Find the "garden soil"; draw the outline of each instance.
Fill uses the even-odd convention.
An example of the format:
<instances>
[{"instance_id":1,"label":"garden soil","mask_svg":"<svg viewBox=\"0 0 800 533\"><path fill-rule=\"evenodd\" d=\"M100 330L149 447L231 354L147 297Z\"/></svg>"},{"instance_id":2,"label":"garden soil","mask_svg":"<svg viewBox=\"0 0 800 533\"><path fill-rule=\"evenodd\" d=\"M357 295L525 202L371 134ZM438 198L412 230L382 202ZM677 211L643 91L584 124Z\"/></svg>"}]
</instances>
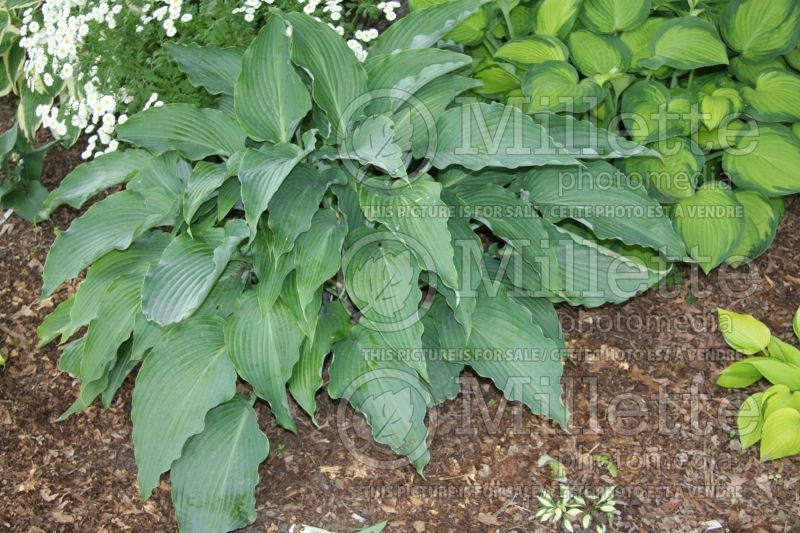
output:
<instances>
[{"instance_id":1,"label":"garden soil","mask_svg":"<svg viewBox=\"0 0 800 533\"><path fill-rule=\"evenodd\" d=\"M759 463L757 449L741 450L734 433L736 409L744 396L715 386L717 372L739 356L726 347L716 327L715 308L723 307L759 316L781 339L792 341L791 318L800 301L800 202L791 200L773 247L748 270L740 272L722 269L707 277L690 268L682 268L674 286L650 291L625 305L589 310L559 307L573 361L566 365L564 383L572 419L565 431L504 400L487 382L465 371L460 397L432 411L431 460L422 478L410 466L389 466L395 458L370 442L363 423L349 408L318 394L318 428L294 405L298 435L277 428L265 405L259 407L260 424L272 443L270 457L260 468L256 522L244 531L286 531L303 523L342 533L387 520L387 532L466 532L553 531L534 520L541 490L558 490L549 467L537 465L545 453L563 463L570 488L584 495L614 484L621 514L608 531L800 531L800 458ZM35 226L13 217L0 227L0 351L7 361L0 373L0 531L25 532L176 531L167 476L148 502L139 501L129 419L132 379L126 382L109 410L94 406L62 423L56 420L78 393L78 382L57 370L58 347L37 348L36 328L46 313L76 289L74 284L62 288L51 299L39 300L42 266L55 233L66 228L79 213L63 207L48 221ZM44 184L51 189L79 162L79 149L55 150L47 157ZM14 115L11 101L0 102L0 128ZM762 382L745 393L765 388Z\"/></svg>"}]
</instances>

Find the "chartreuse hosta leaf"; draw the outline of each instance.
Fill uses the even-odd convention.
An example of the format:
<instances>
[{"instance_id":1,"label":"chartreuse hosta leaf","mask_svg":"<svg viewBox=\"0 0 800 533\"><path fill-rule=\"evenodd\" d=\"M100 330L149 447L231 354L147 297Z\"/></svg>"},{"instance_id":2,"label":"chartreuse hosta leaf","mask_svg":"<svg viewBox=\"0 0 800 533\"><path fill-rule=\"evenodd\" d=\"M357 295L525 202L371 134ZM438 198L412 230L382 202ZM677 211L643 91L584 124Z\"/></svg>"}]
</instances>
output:
<instances>
[{"instance_id":1,"label":"chartreuse hosta leaf","mask_svg":"<svg viewBox=\"0 0 800 533\"><path fill-rule=\"evenodd\" d=\"M543 0L538 6L536 13L534 32L535 35L546 35L563 39L568 35L578 17L581 8L582 0Z\"/></svg>"},{"instance_id":2,"label":"chartreuse hosta leaf","mask_svg":"<svg viewBox=\"0 0 800 533\"><path fill-rule=\"evenodd\" d=\"M444 39L465 45L472 45L479 44L482 40L489 23L492 11L488 6L483 6L459 24L451 31L444 36ZM408 4L412 11L427 9L432 6L449 2L451 0L410 0Z\"/></svg>"},{"instance_id":3,"label":"chartreuse hosta leaf","mask_svg":"<svg viewBox=\"0 0 800 533\"><path fill-rule=\"evenodd\" d=\"M167 104L160 107L155 107L136 114L123 124L118 125L116 130L117 138L145 148L157 154L175 150L187 159L194 160L202 159L211 155L229 156L244 148L245 136L234 119L222 111L211 109L202 109L190 104Z\"/></svg>"},{"instance_id":4,"label":"chartreuse hosta leaf","mask_svg":"<svg viewBox=\"0 0 800 533\"><path fill-rule=\"evenodd\" d=\"M718 317L720 329L725 340L730 347L744 354L751 355L763 351L770 342L771 336L769 328L764 324L750 315L741 314L719 308Z\"/></svg>"},{"instance_id":5,"label":"chartreuse hosta leaf","mask_svg":"<svg viewBox=\"0 0 800 533\"><path fill-rule=\"evenodd\" d=\"M475 73L475 78L482 84L474 90L478 94L486 96L494 95L501 96L519 90L520 84L520 80L514 66L506 63L490 60L485 60L480 64Z\"/></svg>"},{"instance_id":6,"label":"chartreuse hosta leaf","mask_svg":"<svg viewBox=\"0 0 800 533\"><path fill-rule=\"evenodd\" d=\"M800 453L800 407L787 407L778 410L766 417L762 430L762 436L760 448L760 459L764 461L782 458Z\"/></svg>"},{"instance_id":7,"label":"chartreuse hosta leaf","mask_svg":"<svg viewBox=\"0 0 800 533\"><path fill-rule=\"evenodd\" d=\"M726 261L734 266L738 266L758 257L768 249L774 239L784 212L784 203L782 198L767 198L759 192L750 190L735 190L734 194L738 202L742 205L744 213L745 228L741 239Z\"/></svg>"},{"instance_id":8,"label":"chartreuse hosta leaf","mask_svg":"<svg viewBox=\"0 0 800 533\"><path fill-rule=\"evenodd\" d=\"M793 330L797 338L800 339L800 308L799 306L794 316L794 318L792 324Z\"/></svg>"},{"instance_id":9,"label":"chartreuse hosta leaf","mask_svg":"<svg viewBox=\"0 0 800 533\"><path fill-rule=\"evenodd\" d=\"M657 140L661 140L680 135L688 136L692 131L692 123L696 128L697 121L692 121L692 101L690 96L683 92L676 91L672 92L659 82L643 80L636 83L624 92L621 103L622 119L626 129L633 140L639 142L647 142Z\"/></svg>"},{"instance_id":10,"label":"chartreuse hosta leaf","mask_svg":"<svg viewBox=\"0 0 800 533\"><path fill-rule=\"evenodd\" d=\"M718 377L717 384L727 388L746 388L759 380L763 377L773 384L782 384L793 390L800 390L800 366L772 357L761 357L757 356L738 361L726 368Z\"/></svg>"},{"instance_id":11,"label":"chartreuse hosta leaf","mask_svg":"<svg viewBox=\"0 0 800 533\"><path fill-rule=\"evenodd\" d=\"M786 53L793 49L800 40L800 6L795 0L777 0L766 2L755 0L732 0L720 19L720 26L722 34L729 46L748 60L759 61L767 60Z\"/></svg>"},{"instance_id":12,"label":"chartreuse hosta leaf","mask_svg":"<svg viewBox=\"0 0 800 533\"><path fill-rule=\"evenodd\" d=\"M220 317L196 316L166 331L163 337L146 358L138 374L132 400L132 412L134 452L138 469L137 477L141 498L146 499L158 484L161 474L169 469L173 462L180 457L188 438L203 431L206 415L210 409L234 397L236 390L236 370L228 358L223 332L223 321Z\"/></svg>"},{"instance_id":13,"label":"chartreuse hosta leaf","mask_svg":"<svg viewBox=\"0 0 800 533\"><path fill-rule=\"evenodd\" d=\"M330 380L327 393L334 399L343 398L364 415L371 428L373 437L377 442L389 446L395 453L405 456L420 474L431 459L427 446L427 431L424 421L428 405L433 402L430 394L416 372L404 362L398 359L378 332L356 324L348 338L335 344L333 348L333 359L329 368Z\"/></svg>"},{"instance_id":14,"label":"chartreuse hosta leaf","mask_svg":"<svg viewBox=\"0 0 800 533\"><path fill-rule=\"evenodd\" d=\"M193 44L164 43L166 50L178 64L181 71L185 73L194 86L202 87L212 94L222 94L233 95L235 82L242 68L242 51L234 48L220 48L209 46L200 46Z\"/></svg>"},{"instance_id":15,"label":"chartreuse hosta leaf","mask_svg":"<svg viewBox=\"0 0 800 533\"><path fill-rule=\"evenodd\" d=\"M313 338L306 338L301 346L299 360L295 365L288 385L293 398L309 415L316 425L315 413L316 409L315 395L323 385L322 373L325 356L330 352L333 345L347 337L351 326L349 313L343 305L337 301L331 301L324 304L321 308Z\"/></svg>"},{"instance_id":16,"label":"chartreuse hosta leaf","mask_svg":"<svg viewBox=\"0 0 800 533\"><path fill-rule=\"evenodd\" d=\"M792 194L800 191L800 139L787 128L779 125L760 126L757 136L742 137L738 140L736 149L726 151L723 157L723 166L736 186L745 189L756 190L769 197Z\"/></svg>"},{"instance_id":17,"label":"chartreuse hosta leaf","mask_svg":"<svg viewBox=\"0 0 800 533\"><path fill-rule=\"evenodd\" d=\"M543 128L515 107L498 104L470 103L450 108L439 117L436 124L438 143L432 162L435 167L441 169L451 165L458 165L474 170L492 166L510 168L549 165L573 165L577 161L552 142Z\"/></svg>"},{"instance_id":18,"label":"chartreuse hosta leaf","mask_svg":"<svg viewBox=\"0 0 800 533\"><path fill-rule=\"evenodd\" d=\"M639 65L652 69L656 69L663 66L686 70L722 64L728 65L727 49L718 36L715 26L696 17L682 17L669 20L662 25L653 37L650 48L653 57L639 61Z\"/></svg>"},{"instance_id":19,"label":"chartreuse hosta leaf","mask_svg":"<svg viewBox=\"0 0 800 533\"><path fill-rule=\"evenodd\" d=\"M86 200L106 189L125 181L137 172L153 157L145 151L131 149L102 155L91 161L81 165L67 175L60 183L58 187L50 193L42 205L42 209L38 216L42 218L48 217L56 207L66 204L74 208L80 208Z\"/></svg>"},{"instance_id":20,"label":"chartreuse hosta leaf","mask_svg":"<svg viewBox=\"0 0 800 533\"><path fill-rule=\"evenodd\" d=\"M744 449L748 448L756 443L760 440L763 426L762 404L763 392L758 392L748 397L741 405L737 417L737 427L739 435L739 439Z\"/></svg>"},{"instance_id":21,"label":"chartreuse hosta leaf","mask_svg":"<svg viewBox=\"0 0 800 533\"><path fill-rule=\"evenodd\" d=\"M278 16L270 16L264 26L245 52L242 61L242 70L236 81L234 97L236 116L243 130L254 140L285 143L290 140L300 121L311 110L311 100L305 85L293 66L290 59L292 52L292 26Z\"/></svg>"},{"instance_id":22,"label":"chartreuse hosta leaf","mask_svg":"<svg viewBox=\"0 0 800 533\"><path fill-rule=\"evenodd\" d=\"M721 182L711 181L699 188L695 195L680 200L674 207L672 213L676 229L683 238L689 253L707 274L725 260L737 246L745 227L742 207L729 187Z\"/></svg>"},{"instance_id":23,"label":"chartreuse hosta leaf","mask_svg":"<svg viewBox=\"0 0 800 533\"><path fill-rule=\"evenodd\" d=\"M729 70L738 80L751 86L756 86L759 76L763 73L773 70L786 70L787 68L783 59L779 57L770 60L758 61L750 61L743 59L740 55L731 59Z\"/></svg>"},{"instance_id":24,"label":"chartreuse hosta leaf","mask_svg":"<svg viewBox=\"0 0 800 533\"><path fill-rule=\"evenodd\" d=\"M149 269L142 287L142 310L148 319L161 325L176 323L188 317L200 306L242 241L246 239L249 233L243 221L234 218L224 228L212 228L192 237L187 234L179 235L167 246L158 262Z\"/></svg>"},{"instance_id":25,"label":"chartreuse hosta leaf","mask_svg":"<svg viewBox=\"0 0 800 533\"><path fill-rule=\"evenodd\" d=\"M527 72L522 82L522 92L531 99L528 108L531 113L546 111L555 112L582 113L597 106L605 95L603 88L590 78L579 80L578 73L569 63L561 61L548 61L536 65Z\"/></svg>"},{"instance_id":26,"label":"chartreuse hosta leaf","mask_svg":"<svg viewBox=\"0 0 800 533\"><path fill-rule=\"evenodd\" d=\"M616 36L597 35L585 30L570 33L568 41L573 62L581 73L585 76L590 77L594 76L601 84L610 77L621 74L627 71L630 64L631 53L627 46Z\"/></svg>"},{"instance_id":27,"label":"chartreuse hosta leaf","mask_svg":"<svg viewBox=\"0 0 800 533\"><path fill-rule=\"evenodd\" d=\"M556 38L548 35L533 35L526 37L511 41L499 48L494 56L497 59L502 59L523 66L530 66L547 61L566 61L569 57L569 50L566 45Z\"/></svg>"},{"instance_id":28,"label":"chartreuse hosta leaf","mask_svg":"<svg viewBox=\"0 0 800 533\"><path fill-rule=\"evenodd\" d=\"M595 235L602 239L614 239L630 245L640 245L664 252L667 257L680 259L686 256L685 245L658 203L633 184L613 166L603 162L596 162L583 167L566 167L562 169L532 170L519 180L519 185L527 194L531 203L547 218L554 221L569 219L576 220L592 230Z\"/></svg>"},{"instance_id":29,"label":"chartreuse hosta leaf","mask_svg":"<svg viewBox=\"0 0 800 533\"><path fill-rule=\"evenodd\" d=\"M272 411L280 425L292 431L297 431L289 410L285 387L292 373L292 368L299 358L304 335L285 303L278 299L266 312L262 312L254 291L248 291L243 294L233 315L225 324L225 342L230 358L238 373L244 380L251 384L255 393L261 398L269 402Z\"/></svg>"},{"instance_id":30,"label":"chartreuse hosta leaf","mask_svg":"<svg viewBox=\"0 0 800 533\"><path fill-rule=\"evenodd\" d=\"M665 203L691 197L694 193L704 162L704 157L697 146L688 139L681 137L654 143L647 146L654 150L659 157L636 157L623 160L622 167L629 178L644 185L653 197Z\"/></svg>"},{"instance_id":31,"label":"chartreuse hosta leaf","mask_svg":"<svg viewBox=\"0 0 800 533\"><path fill-rule=\"evenodd\" d=\"M773 336L765 351L770 356L795 366L800 366L800 349L797 348Z\"/></svg>"},{"instance_id":32,"label":"chartreuse hosta leaf","mask_svg":"<svg viewBox=\"0 0 800 533\"><path fill-rule=\"evenodd\" d=\"M710 94L703 96L700 101L700 108L703 118L704 126L709 130L716 130L725 119L730 120L732 116L738 115L743 109L744 103L739 93L736 89L723 87L715 90Z\"/></svg>"},{"instance_id":33,"label":"chartreuse hosta leaf","mask_svg":"<svg viewBox=\"0 0 800 533\"><path fill-rule=\"evenodd\" d=\"M392 25L384 31L369 50L368 63L386 55L392 54L401 50L428 48L433 46L443 37L478 10L483 5L489 0L455 0L438 4L425 9L414 10L407 16Z\"/></svg>"},{"instance_id":34,"label":"chartreuse hosta leaf","mask_svg":"<svg viewBox=\"0 0 800 533\"><path fill-rule=\"evenodd\" d=\"M770 70L760 74L755 83L755 88L745 87L741 89L742 95L747 106L746 111L752 117L763 122L795 122L800 121L800 101L797 97L800 92L800 75L783 70Z\"/></svg>"},{"instance_id":35,"label":"chartreuse hosta leaf","mask_svg":"<svg viewBox=\"0 0 800 533\"><path fill-rule=\"evenodd\" d=\"M355 118L354 114L359 109L353 105L367 90L367 76L362 66L341 38L327 25L301 13L286 13L282 15L292 28L292 62L307 72L311 78L312 96L317 105L323 110L334 133L344 127Z\"/></svg>"},{"instance_id":36,"label":"chartreuse hosta leaf","mask_svg":"<svg viewBox=\"0 0 800 533\"><path fill-rule=\"evenodd\" d=\"M776 384L767 389L764 393L762 401L763 418L768 419L772 414L781 409L788 407L800 410L800 391L793 391L784 384Z\"/></svg>"},{"instance_id":37,"label":"chartreuse hosta leaf","mask_svg":"<svg viewBox=\"0 0 800 533\"><path fill-rule=\"evenodd\" d=\"M651 7L651 0L584 0L581 12L581 20L585 26L595 33L615 33L632 30L641 25L648 17Z\"/></svg>"},{"instance_id":38,"label":"chartreuse hosta leaf","mask_svg":"<svg viewBox=\"0 0 800 533\"><path fill-rule=\"evenodd\" d=\"M663 25L669 19L654 17L649 18L636 28L631 30L622 32L620 38L630 51L631 55L630 68L635 71L640 68L640 61L647 59L651 57L650 44Z\"/></svg>"},{"instance_id":39,"label":"chartreuse hosta leaf","mask_svg":"<svg viewBox=\"0 0 800 533\"><path fill-rule=\"evenodd\" d=\"M267 457L269 450L269 442L259 427L257 417L251 401L241 396L237 396L207 412L204 430L188 440L180 458L175 461L171 471L172 499L180 529L187 532L202 531L229 531L249 525L256 520L255 499L255 488L259 480L258 467Z\"/></svg>"},{"instance_id":40,"label":"chartreuse hosta leaf","mask_svg":"<svg viewBox=\"0 0 800 533\"><path fill-rule=\"evenodd\" d=\"M429 255L431 264L425 268L433 267L437 275L448 287L455 288L457 284L457 275L453 259L453 249L447 225L447 207L440 197L442 186L427 174L410 183L397 181L388 188L382 187L380 182L372 181L365 182L361 187L360 200L361 207L368 219L382 223L401 241L405 242L410 249Z\"/></svg>"}]
</instances>

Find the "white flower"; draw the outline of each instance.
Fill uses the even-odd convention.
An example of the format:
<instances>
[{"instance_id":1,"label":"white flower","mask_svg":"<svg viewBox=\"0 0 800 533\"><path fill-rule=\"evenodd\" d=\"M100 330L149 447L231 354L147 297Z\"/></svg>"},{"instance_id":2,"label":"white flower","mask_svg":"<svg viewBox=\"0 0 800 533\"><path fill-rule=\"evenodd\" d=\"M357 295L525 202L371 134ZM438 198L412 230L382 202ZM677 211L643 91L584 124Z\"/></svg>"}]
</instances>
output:
<instances>
[{"instance_id":1,"label":"white flower","mask_svg":"<svg viewBox=\"0 0 800 533\"><path fill-rule=\"evenodd\" d=\"M388 12L390 13L386 13L385 16L386 20L390 21L394 21L397 17L397 15L393 12Z\"/></svg>"},{"instance_id":2,"label":"white flower","mask_svg":"<svg viewBox=\"0 0 800 533\"><path fill-rule=\"evenodd\" d=\"M70 63L66 63L62 66L61 73L61 78L65 80L72 78L73 74L74 74L74 70L71 64Z\"/></svg>"},{"instance_id":3,"label":"white flower","mask_svg":"<svg viewBox=\"0 0 800 533\"><path fill-rule=\"evenodd\" d=\"M181 16L180 21L185 23L191 21L193 17L192 14L188 13L186 13Z\"/></svg>"},{"instance_id":4,"label":"white flower","mask_svg":"<svg viewBox=\"0 0 800 533\"><path fill-rule=\"evenodd\" d=\"M43 81L46 86L49 87L53 85L54 81L54 80L51 74L47 73L45 73L43 77Z\"/></svg>"},{"instance_id":5,"label":"white flower","mask_svg":"<svg viewBox=\"0 0 800 533\"><path fill-rule=\"evenodd\" d=\"M128 121L128 117L126 114L122 114L118 117L117 122L119 124L123 124Z\"/></svg>"}]
</instances>

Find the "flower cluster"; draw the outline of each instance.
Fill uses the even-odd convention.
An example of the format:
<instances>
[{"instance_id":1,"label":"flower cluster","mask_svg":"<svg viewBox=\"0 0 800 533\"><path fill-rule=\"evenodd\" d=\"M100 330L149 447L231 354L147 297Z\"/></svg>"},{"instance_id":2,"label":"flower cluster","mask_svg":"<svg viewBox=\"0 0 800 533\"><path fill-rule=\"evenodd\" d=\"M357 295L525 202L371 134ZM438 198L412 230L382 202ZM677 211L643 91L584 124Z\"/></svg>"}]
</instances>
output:
<instances>
[{"instance_id":1,"label":"flower cluster","mask_svg":"<svg viewBox=\"0 0 800 533\"><path fill-rule=\"evenodd\" d=\"M157 0L161 5L153 9L154 6L148 3L142 6L141 24L136 29L137 33L143 31L145 25L155 21L159 22L165 31L167 37L173 37L178 33L175 24L178 21L185 23L191 21L193 17L191 13L182 13L183 0Z\"/></svg>"}]
</instances>

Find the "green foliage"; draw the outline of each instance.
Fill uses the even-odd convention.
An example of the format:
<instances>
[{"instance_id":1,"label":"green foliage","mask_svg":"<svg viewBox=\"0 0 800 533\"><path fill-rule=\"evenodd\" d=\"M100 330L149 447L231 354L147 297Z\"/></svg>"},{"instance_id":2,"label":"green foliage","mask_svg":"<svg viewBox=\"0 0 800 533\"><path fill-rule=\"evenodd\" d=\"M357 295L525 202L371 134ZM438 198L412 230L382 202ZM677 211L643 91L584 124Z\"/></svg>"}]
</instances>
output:
<instances>
[{"instance_id":1,"label":"green foliage","mask_svg":"<svg viewBox=\"0 0 800 533\"><path fill-rule=\"evenodd\" d=\"M764 391L752 394L741 405L737 419L739 437L743 448L748 448L760 442L760 460L765 461L800 454L800 350L772 336L768 327L753 317L719 309L720 328L727 343L736 350L746 355L763 354L759 356L746 358L731 365L720 374L717 383L722 386L732 388L745 388L765 377L773 385ZM800 308L795 316L800 316Z\"/></svg>"}]
</instances>

